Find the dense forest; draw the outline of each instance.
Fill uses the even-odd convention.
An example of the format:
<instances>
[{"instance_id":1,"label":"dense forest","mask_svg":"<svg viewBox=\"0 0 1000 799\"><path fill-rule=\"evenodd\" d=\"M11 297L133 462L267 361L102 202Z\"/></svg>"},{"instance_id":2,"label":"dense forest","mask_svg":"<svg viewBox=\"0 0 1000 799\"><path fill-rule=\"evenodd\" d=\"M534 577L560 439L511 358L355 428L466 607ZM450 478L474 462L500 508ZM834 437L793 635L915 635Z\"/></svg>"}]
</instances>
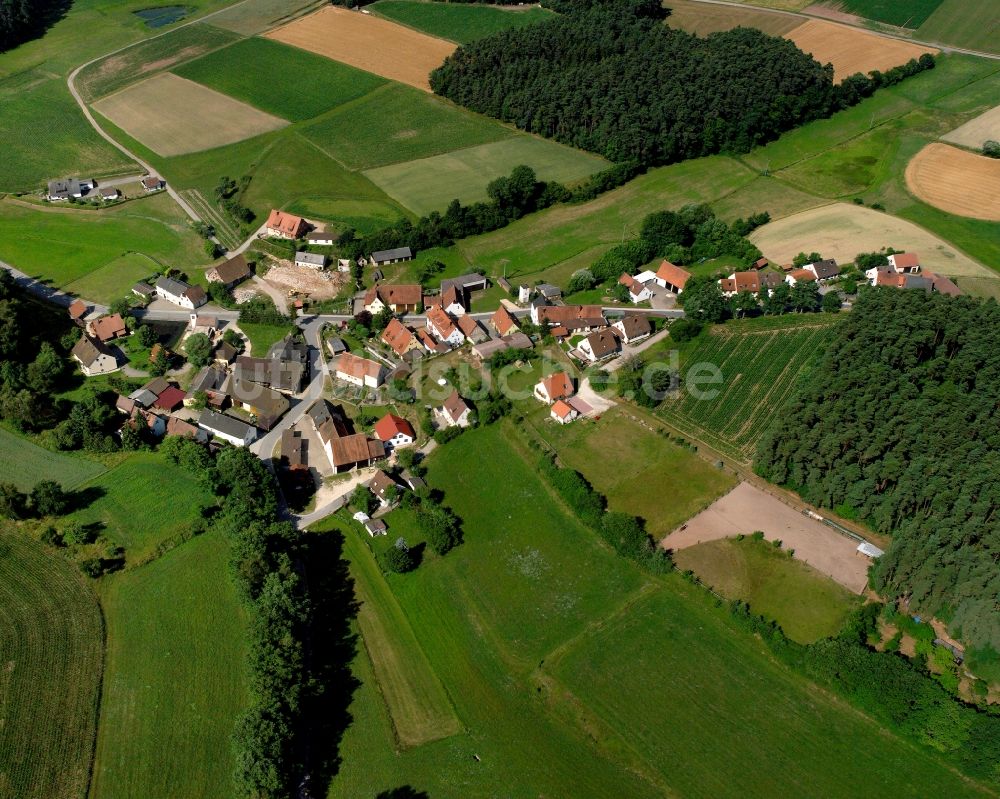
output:
<instances>
[{"instance_id":1,"label":"dense forest","mask_svg":"<svg viewBox=\"0 0 1000 799\"><path fill-rule=\"evenodd\" d=\"M0 52L11 48L39 34L61 16L70 5L71 0L0 0Z\"/></svg>"},{"instance_id":2,"label":"dense forest","mask_svg":"<svg viewBox=\"0 0 1000 799\"><path fill-rule=\"evenodd\" d=\"M503 32L461 47L431 74L431 87L437 93L471 109L514 124L523 129L604 155L608 160L659 164L721 152L744 152L796 126L856 103L875 89L934 65L931 55L884 74L855 75L834 87L832 67L820 65L788 40L743 27L701 38L666 26L663 20L669 12L656 0L591 0L584 2L547 4L560 12L550 20Z\"/></svg>"},{"instance_id":3,"label":"dense forest","mask_svg":"<svg viewBox=\"0 0 1000 799\"><path fill-rule=\"evenodd\" d=\"M972 647L970 664L992 662L1000 648L1000 519L1000 307L995 302L887 289L863 291L851 314L830 334L830 341L818 365L807 376L761 442L755 466L766 479L795 488L808 501L863 521L879 532L892 534L892 545L873 567L873 586L889 598L909 598L911 610L939 616Z\"/></svg>"}]
</instances>

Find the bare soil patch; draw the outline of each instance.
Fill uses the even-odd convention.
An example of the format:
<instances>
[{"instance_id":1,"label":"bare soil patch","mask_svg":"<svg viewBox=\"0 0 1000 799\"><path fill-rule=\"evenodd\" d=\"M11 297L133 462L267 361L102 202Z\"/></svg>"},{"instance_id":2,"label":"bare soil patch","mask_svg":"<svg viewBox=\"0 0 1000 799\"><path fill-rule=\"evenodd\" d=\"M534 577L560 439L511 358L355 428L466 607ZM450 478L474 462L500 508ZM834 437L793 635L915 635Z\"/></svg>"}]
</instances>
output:
<instances>
[{"instance_id":1,"label":"bare soil patch","mask_svg":"<svg viewBox=\"0 0 1000 799\"><path fill-rule=\"evenodd\" d=\"M1000 141L1000 105L998 105L941 137L943 140L949 142L978 150L982 148L983 143L988 140Z\"/></svg>"},{"instance_id":2,"label":"bare soil patch","mask_svg":"<svg viewBox=\"0 0 1000 799\"><path fill-rule=\"evenodd\" d=\"M887 246L918 253L924 268L952 277L971 277L996 279L996 273L958 251L948 243L915 224L883 212L844 203L833 203L785 217L763 226L751 234L750 238L772 262L789 264L797 253L815 251L841 262L851 262L858 253L876 251Z\"/></svg>"},{"instance_id":3,"label":"bare soil patch","mask_svg":"<svg viewBox=\"0 0 1000 799\"><path fill-rule=\"evenodd\" d=\"M381 18L327 5L320 10L268 33L267 37L341 62L429 92L429 73L443 62L456 48L455 44L410 29Z\"/></svg>"},{"instance_id":4,"label":"bare soil patch","mask_svg":"<svg viewBox=\"0 0 1000 799\"><path fill-rule=\"evenodd\" d=\"M663 548L679 550L707 541L762 531L768 541L781 540L783 548L795 550L794 557L809 564L859 595L867 584L868 559L856 552L855 543L820 522L802 514L773 496L747 482L742 483L661 541Z\"/></svg>"},{"instance_id":5,"label":"bare soil patch","mask_svg":"<svg viewBox=\"0 0 1000 799\"><path fill-rule=\"evenodd\" d=\"M905 176L908 189L917 197L935 207L953 214L988 221L1000 221L1000 161L940 143L932 143L923 148L907 165Z\"/></svg>"},{"instance_id":6,"label":"bare soil patch","mask_svg":"<svg viewBox=\"0 0 1000 799\"><path fill-rule=\"evenodd\" d=\"M270 268L264 277L265 282L284 292L295 291L317 300L332 299L339 293L349 276L345 273L312 270L306 267L297 266L287 261L280 261Z\"/></svg>"},{"instance_id":7,"label":"bare soil patch","mask_svg":"<svg viewBox=\"0 0 1000 799\"><path fill-rule=\"evenodd\" d=\"M106 97L93 104L94 109L158 154L166 157L200 151L233 143L286 126L287 122L213 90L170 73L162 73Z\"/></svg>"},{"instance_id":8,"label":"bare soil patch","mask_svg":"<svg viewBox=\"0 0 1000 799\"><path fill-rule=\"evenodd\" d=\"M839 81L857 72L866 73L876 70L885 71L926 53L938 54L937 49L885 37L826 21L810 20L783 35L803 51L810 54L822 64L832 63L834 67L834 80Z\"/></svg>"},{"instance_id":9,"label":"bare soil patch","mask_svg":"<svg viewBox=\"0 0 1000 799\"><path fill-rule=\"evenodd\" d=\"M725 31L739 26L756 28L772 35L780 36L801 25L802 18L792 14L782 14L746 7L737 7L729 5L715 5L689 0L672 0L669 4L671 13L667 20L668 26L701 36L705 36L714 32Z\"/></svg>"}]
</instances>

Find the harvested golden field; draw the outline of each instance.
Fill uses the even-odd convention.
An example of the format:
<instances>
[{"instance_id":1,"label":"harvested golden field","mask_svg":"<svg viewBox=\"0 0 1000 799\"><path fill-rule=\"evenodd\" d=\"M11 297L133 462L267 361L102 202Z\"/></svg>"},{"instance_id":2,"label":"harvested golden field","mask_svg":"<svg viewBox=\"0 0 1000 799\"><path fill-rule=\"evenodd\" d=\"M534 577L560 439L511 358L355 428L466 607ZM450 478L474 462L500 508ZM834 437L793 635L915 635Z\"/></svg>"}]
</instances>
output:
<instances>
[{"instance_id":1,"label":"harvested golden field","mask_svg":"<svg viewBox=\"0 0 1000 799\"><path fill-rule=\"evenodd\" d=\"M931 205L944 211L962 216L989 221L1000 221L1000 160L990 158L941 143L932 143L923 148L907 165L905 176L908 189L917 197Z\"/></svg>"},{"instance_id":2,"label":"harvested golden field","mask_svg":"<svg viewBox=\"0 0 1000 799\"><path fill-rule=\"evenodd\" d=\"M430 72L441 64L456 48L455 44L410 29L384 19L328 5L319 11L296 20L267 34L268 38L310 51L358 68L430 92L428 76Z\"/></svg>"},{"instance_id":3,"label":"harvested golden field","mask_svg":"<svg viewBox=\"0 0 1000 799\"><path fill-rule=\"evenodd\" d=\"M162 73L102 99L93 104L93 108L127 133L161 156L167 157L204 150L229 144L283 127L287 122L201 85L169 73Z\"/></svg>"},{"instance_id":4,"label":"harvested golden field","mask_svg":"<svg viewBox=\"0 0 1000 799\"><path fill-rule=\"evenodd\" d=\"M701 36L705 36L714 32L725 31L739 26L756 28L772 35L780 36L801 25L802 19L799 15L773 13L769 11L725 5L706 4L695 0L672 0L669 4L671 13L667 20L667 26Z\"/></svg>"},{"instance_id":5,"label":"harvested golden field","mask_svg":"<svg viewBox=\"0 0 1000 799\"><path fill-rule=\"evenodd\" d=\"M885 71L926 53L939 53L936 49L885 37L830 22L810 20L783 35L803 51L810 54L822 64L832 63L834 67L834 80L839 81L857 72L866 73L874 70Z\"/></svg>"},{"instance_id":6,"label":"harvested golden field","mask_svg":"<svg viewBox=\"0 0 1000 799\"><path fill-rule=\"evenodd\" d=\"M950 277L973 277L996 278L996 274L924 229L910 222L883 212L844 203L834 203L791 215L767 224L753 232L750 238L771 261L786 265L800 252L818 252L827 258L834 258L839 262L851 262L858 253L876 251L887 246L917 253L924 268Z\"/></svg>"},{"instance_id":7,"label":"harvested golden field","mask_svg":"<svg viewBox=\"0 0 1000 799\"><path fill-rule=\"evenodd\" d=\"M941 137L945 141L975 149L981 149L984 142L988 140L1000 141L1000 105L998 105Z\"/></svg>"}]
</instances>

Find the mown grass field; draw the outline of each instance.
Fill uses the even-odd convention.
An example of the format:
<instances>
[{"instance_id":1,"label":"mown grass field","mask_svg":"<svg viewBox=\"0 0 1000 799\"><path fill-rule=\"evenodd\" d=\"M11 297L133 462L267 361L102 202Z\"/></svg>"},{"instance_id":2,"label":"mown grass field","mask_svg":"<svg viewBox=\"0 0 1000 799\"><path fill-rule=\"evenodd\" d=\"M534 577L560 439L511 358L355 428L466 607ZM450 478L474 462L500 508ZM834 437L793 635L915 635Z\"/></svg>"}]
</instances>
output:
<instances>
[{"instance_id":1,"label":"mown grass field","mask_svg":"<svg viewBox=\"0 0 1000 799\"><path fill-rule=\"evenodd\" d=\"M783 325L769 324L760 326L732 324L705 333L681 351L681 385L677 396L665 399L656 412L669 424L742 463L752 459L758 440L775 415L780 415L783 404L799 378L817 356L831 331L831 318L824 316L812 316L786 318Z\"/></svg>"},{"instance_id":2,"label":"mown grass field","mask_svg":"<svg viewBox=\"0 0 1000 799\"><path fill-rule=\"evenodd\" d=\"M108 304L127 294L134 283L144 279L161 270L162 266L148 256L141 253L128 253L64 286L65 290L78 296L104 304Z\"/></svg>"},{"instance_id":3,"label":"mown grass field","mask_svg":"<svg viewBox=\"0 0 1000 799\"><path fill-rule=\"evenodd\" d=\"M25 438L0 428L0 482L13 482L21 491L29 490L39 481L45 479L55 480L68 490L105 472L105 466L81 456L52 452L36 445Z\"/></svg>"},{"instance_id":4,"label":"mown grass field","mask_svg":"<svg viewBox=\"0 0 1000 799\"><path fill-rule=\"evenodd\" d=\"M917 30L915 36L925 40L950 44L991 53L1000 53L1000 21L997 16L995 5L989 2L969 3L962 0L943 0L936 9Z\"/></svg>"},{"instance_id":5,"label":"mown grass field","mask_svg":"<svg viewBox=\"0 0 1000 799\"><path fill-rule=\"evenodd\" d=\"M420 746L401 749L394 741L392 721L366 651L360 651L353 669L361 684L349 709L353 719L339 747L344 760L327 796L369 796L405 783L438 799L497 795L525 799L542 795L579 797L756 796L835 797L978 794L977 788L778 665L754 638L736 630L707 594L677 577L654 578L612 554L588 531L580 529L533 472L534 453L520 448L517 435L500 426L465 433L429 458L428 481L463 520L465 543L441 559L430 555L413 574L380 576L363 563L364 579L382 579L452 701L464 731ZM343 524L344 534L357 539L346 547L356 581L369 539L352 524ZM396 529L411 536L405 520Z\"/></svg>"},{"instance_id":6,"label":"mown grass field","mask_svg":"<svg viewBox=\"0 0 1000 799\"><path fill-rule=\"evenodd\" d=\"M943 0L841 0L838 4L843 11L894 26L915 29L921 26L941 4Z\"/></svg>"},{"instance_id":7,"label":"mown grass field","mask_svg":"<svg viewBox=\"0 0 1000 799\"><path fill-rule=\"evenodd\" d=\"M102 585L101 594L107 625L107 656L92 794L95 799L144 799L155 796L231 796L233 761L230 739L237 716L246 703L245 620L228 573L228 546L225 539L212 533L194 539L147 566L112 577Z\"/></svg>"},{"instance_id":8,"label":"mown grass field","mask_svg":"<svg viewBox=\"0 0 1000 799\"><path fill-rule=\"evenodd\" d=\"M755 611L778 622L789 637L804 644L834 635L841 629L849 613L859 605L859 598L825 575L768 542L757 542L747 538L742 541L723 539L702 543L673 553L678 568L692 570L703 582L728 599L740 599L748 602Z\"/></svg>"},{"instance_id":9,"label":"mown grass field","mask_svg":"<svg viewBox=\"0 0 1000 799\"><path fill-rule=\"evenodd\" d=\"M181 211L165 193L98 211L57 208L28 207L10 200L0 201L0 257L28 274L62 287L104 267L130 252L145 254L158 263L185 269L205 261L201 241L191 229ZM118 296L130 288L131 283L123 281Z\"/></svg>"},{"instance_id":10,"label":"mown grass field","mask_svg":"<svg viewBox=\"0 0 1000 799\"><path fill-rule=\"evenodd\" d=\"M524 164L533 167L539 180L554 180L571 185L608 166L604 159L542 138L520 135L515 137L431 157L386 166L366 171L365 175L388 194L417 215L424 215L434 211L443 211L451 200L456 198L467 204L487 199L487 185L494 178L507 175L517 166Z\"/></svg>"},{"instance_id":11,"label":"mown grass field","mask_svg":"<svg viewBox=\"0 0 1000 799\"><path fill-rule=\"evenodd\" d=\"M488 118L474 114L419 90L398 84L389 84L347 105L342 106L303 130L304 135L326 153L349 169L362 170L439 154L496 141L516 135L516 131Z\"/></svg>"},{"instance_id":12,"label":"mown grass field","mask_svg":"<svg viewBox=\"0 0 1000 799\"><path fill-rule=\"evenodd\" d=\"M175 68L173 73L245 102L261 110L290 121L300 121L313 118L339 105L362 96L385 83L384 79L317 55L267 39L255 37L246 39Z\"/></svg>"},{"instance_id":13,"label":"mown grass field","mask_svg":"<svg viewBox=\"0 0 1000 799\"><path fill-rule=\"evenodd\" d=\"M201 506L211 504L212 495L200 487L192 477L157 453L135 453L122 463L81 486L81 490L92 490L98 495L92 503L71 515L70 520L88 524L101 523L105 535L126 548L129 563L151 556L163 542L187 532L199 515Z\"/></svg>"},{"instance_id":14,"label":"mown grass field","mask_svg":"<svg viewBox=\"0 0 1000 799\"><path fill-rule=\"evenodd\" d=\"M0 678L0 794L21 799L84 799L87 795L96 728L103 657L103 623L96 597L76 567L59 555L48 553L41 545L4 525L0 531L0 605L3 609L0 637L4 665Z\"/></svg>"},{"instance_id":15,"label":"mown grass field","mask_svg":"<svg viewBox=\"0 0 1000 799\"><path fill-rule=\"evenodd\" d=\"M257 357L263 357L272 345L283 338L290 332L294 332L296 328L290 325L274 325L250 323L240 323L239 328L246 336L250 343L253 355Z\"/></svg>"},{"instance_id":16,"label":"mown grass field","mask_svg":"<svg viewBox=\"0 0 1000 799\"><path fill-rule=\"evenodd\" d=\"M554 424L536 425L542 438L555 449L563 464L580 472L607 498L610 509L635 514L646 520L646 528L655 539L664 536L736 485L736 480L694 454L640 426L625 409L618 407L602 415L600 421L564 426Z\"/></svg>"},{"instance_id":17,"label":"mown grass field","mask_svg":"<svg viewBox=\"0 0 1000 799\"><path fill-rule=\"evenodd\" d=\"M381 0L370 7L370 11L393 21L435 36L461 44L477 40L506 29L522 27L551 17L551 12L536 6L521 8L494 7L487 5L468 5L439 2L428 2L409 0Z\"/></svg>"}]
</instances>

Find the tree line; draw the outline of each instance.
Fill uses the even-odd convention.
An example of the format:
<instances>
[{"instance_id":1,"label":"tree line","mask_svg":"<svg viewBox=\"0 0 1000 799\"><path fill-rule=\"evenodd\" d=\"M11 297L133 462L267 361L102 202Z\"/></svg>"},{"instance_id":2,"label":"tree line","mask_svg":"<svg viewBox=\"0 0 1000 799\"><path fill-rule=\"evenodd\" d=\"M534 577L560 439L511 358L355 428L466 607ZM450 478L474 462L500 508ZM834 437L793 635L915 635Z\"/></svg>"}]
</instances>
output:
<instances>
[{"instance_id":1,"label":"tree line","mask_svg":"<svg viewBox=\"0 0 1000 799\"><path fill-rule=\"evenodd\" d=\"M701 38L662 24L669 11L656 0L577 0L548 4L560 13L549 20L506 31L463 45L430 75L431 89L459 104L532 132L599 154L612 161L662 164L723 152L743 152L774 139L787 130L855 104L879 88L935 65L930 54L884 73L858 74L834 86L832 66L819 64L790 41L749 28L737 28Z\"/></svg>"},{"instance_id":2,"label":"tree line","mask_svg":"<svg viewBox=\"0 0 1000 799\"><path fill-rule=\"evenodd\" d=\"M794 488L806 500L893 536L888 552L874 563L871 573L873 587L889 599L907 598L912 608L940 617L970 645L970 665L993 658L1000 649L1000 572L996 565L1000 557L1000 414L1000 308L995 302L891 289L864 289L849 316L832 330L825 351L761 441L754 466L759 474L773 482Z\"/></svg>"}]
</instances>

